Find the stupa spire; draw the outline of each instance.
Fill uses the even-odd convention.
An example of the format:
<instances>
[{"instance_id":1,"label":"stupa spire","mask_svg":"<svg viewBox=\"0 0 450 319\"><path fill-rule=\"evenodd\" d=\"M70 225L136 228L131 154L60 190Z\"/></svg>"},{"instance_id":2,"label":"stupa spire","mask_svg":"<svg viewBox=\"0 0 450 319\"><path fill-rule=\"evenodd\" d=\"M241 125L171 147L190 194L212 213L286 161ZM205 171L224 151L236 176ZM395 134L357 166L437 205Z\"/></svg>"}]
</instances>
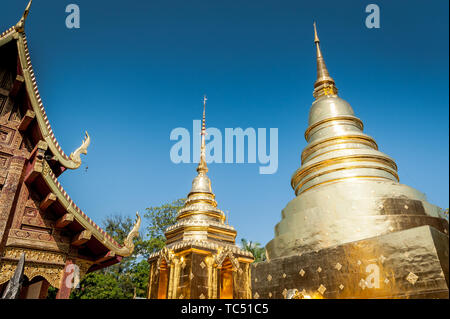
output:
<instances>
[{"instance_id":1,"label":"stupa spire","mask_svg":"<svg viewBox=\"0 0 450 319\"><path fill-rule=\"evenodd\" d=\"M199 164L197 168L197 172L200 174L203 173L203 174L207 172L208 170L206 162L206 148L205 144L206 132L206 103L207 99L206 95L204 95L203 100L203 117L202 121L201 138L201 147L200 160Z\"/></svg>"},{"instance_id":2,"label":"stupa spire","mask_svg":"<svg viewBox=\"0 0 450 319\"><path fill-rule=\"evenodd\" d=\"M313 23L314 29L314 40L316 47L317 74L317 79L314 85L314 90L313 95L316 99L322 96L337 95L338 91L336 87L333 79L330 75L326 66L321 50L320 46L320 42L317 31L316 24L315 22Z\"/></svg>"}]
</instances>

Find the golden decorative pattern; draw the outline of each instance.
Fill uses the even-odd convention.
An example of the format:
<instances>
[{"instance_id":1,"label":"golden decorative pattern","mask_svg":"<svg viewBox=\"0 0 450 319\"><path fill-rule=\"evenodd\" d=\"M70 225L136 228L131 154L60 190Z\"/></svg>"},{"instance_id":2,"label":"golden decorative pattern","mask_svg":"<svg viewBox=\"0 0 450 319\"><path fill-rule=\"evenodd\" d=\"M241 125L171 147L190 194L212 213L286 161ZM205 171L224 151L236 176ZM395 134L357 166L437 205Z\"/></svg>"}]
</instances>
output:
<instances>
[{"instance_id":1,"label":"golden decorative pattern","mask_svg":"<svg viewBox=\"0 0 450 319\"><path fill-rule=\"evenodd\" d=\"M342 267L342 265L338 262L337 264L336 262L335 269L337 269L339 271Z\"/></svg>"},{"instance_id":2,"label":"golden decorative pattern","mask_svg":"<svg viewBox=\"0 0 450 319\"><path fill-rule=\"evenodd\" d=\"M19 259L23 252L25 253L27 262L32 262L30 261L38 262L55 263L53 264L65 265L65 256L62 254L52 252L20 248L7 247L3 256L4 258Z\"/></svg>"},{"instance_id":3,"label":"golden decorative pattern","mask_svg":"<svg viewBox=\"0 0 450 319\"><path fill-rule=\"evenodd\" d=\"M24 269L24 275L30 280L38 276L40 276L44 278L48 281L50 285L59 289L62 276L64 266L58 265L50 265L46 264L30 263L26 262ZM13 261L2 261L0 264L0 284L7 282L13 275L15 271L17 266L17 262Z\"/></svg>"},{"instance_id":4,"label":"golden decorative pattern","mask_svg":"<svg viewBox=\"0 0 450 319\"><path fill-rule=\"evenodd\" d=\"M44 163L43 167L42 174L44 177L48 175L51 170L51 169L48 163L46 162L48 161L43 161L43 165Z\"/></svg>"},{"instance_id":5,"label":"golden decorative pattern","mask_svg":"<svg viewBox=\"0 0 450 319\"><path fill-rule=\"evenodd\" d=\"M406 278L408 282L410 282L413 286L416 283L419 277L415 274L411 272L407 275L407 277Z\"/></svg>"},{"instance_id":6,"label":"golden decorative pattern","mask_svg":"<svg viewBox=\"0 0 450 319\"><path fill-rule=\"evenodd\" d=\"M319 291L319 293L323 295L327 288L323 285L321 284L317 290Z\"/></svg>"},{"instance_id":7,"label":"golden decorative pattern","mask_svg":"<svg viewBox=\"0 0 450 319\"><path fill-rule=\"evenodd\" d=\"M272 276L270 274L267 276L267 280L270 282L272 280Z\"/></svg>"},{"instance_id":8,"label":"golden decorative pattern","mask_svg":"<svg viewBox=\"0 0 450 319\"><path fill-rule=\"evenodd\" d=\"M301 277L302 275L302 278L305 274L305 272L302 268L299 273Z\"/></svg>"}]
</instances>

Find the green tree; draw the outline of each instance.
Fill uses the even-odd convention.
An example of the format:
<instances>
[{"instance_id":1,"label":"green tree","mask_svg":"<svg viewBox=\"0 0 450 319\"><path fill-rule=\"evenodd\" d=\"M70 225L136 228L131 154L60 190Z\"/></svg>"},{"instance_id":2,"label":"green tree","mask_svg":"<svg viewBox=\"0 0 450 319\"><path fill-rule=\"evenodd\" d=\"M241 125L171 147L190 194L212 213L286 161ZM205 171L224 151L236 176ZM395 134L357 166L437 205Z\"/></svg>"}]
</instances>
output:
<instances>
[{"instance_id":1,"label":"green tree","mask_svg":"<svg viewBox=\"0 0 450 319\"><path fill-rule=\"evenodd\" d=\"M146 297L146 292L148 283L149 267L147 260L150 253L157 251L163 248L165 243L165 238L164 233L165 229L175 223L178 210L184 205L185 199L179 199L171 203L156 207L151 207L147 208L144 217L149 226L141 228L140 236L134 239L135 248L131 256L123 258L121 262L98 271L88 274L81 280L79 289L75 289L70 296L74 299L114 299L133 298L134 294L138 297ZM124 217L120 215L113 215L106 218L103 223L103 227L117 242L122 243L134 225L134 220L129 217Z\"/></svg>"},{"instance_id":2,"label":"green tree","mask_svg":"<svg viewBox=\"0 0 450 319\"><path fill-rule=\"evenodd\" d=\"M260 246L262 245L258 242L253 243L252 241L247 241L247 240L243 238L241 239L242 249L248 251L252 253L255 259L254 263L255 262L265 261L266 259L266 255L265 248Z\"/></svg>"},{"instance_id":3,"label":"green tree","mask_svg":"<svg viewBox=\"0 0 450 319\"><path fill-rule=\"evenodd\" d=\"M449 220L449 211L448 207L447 209L443 209L441 208L440 207L439 212L440 217L446 219L448 222Z\"/></svg>"},{"instance_id":4,"label":"green tree","mask_svg":"<svg viewBox=\"0 0 450 319\"><path fill-rule=\"evenodd\" d=\"M185 199L178 199L171 203L165 204L161 206L155 207L151 207L147 208L144 216L148 222L148 225L146 229L148 238L146 249L147 256L152 253L158 251L164 247L165 243L165 238L164 233L166 228L170 226L175 224L178 212L183 206L185 202Z\"/></svg>"},{"instance_id":5,"label":"green tree","mask_svg":"<svg viewBox=\"0 0 450 319\"><path fill-rule=\"evenodd\" d=\"M93 272L86 275L81 281L79 289L74 289L71 295L71 299L120 299L129 298L126 293L126 292L122 290L117 279L114 275L110 273L105 273L100 271L98 272Z\"/></svg>"}]
</instances>

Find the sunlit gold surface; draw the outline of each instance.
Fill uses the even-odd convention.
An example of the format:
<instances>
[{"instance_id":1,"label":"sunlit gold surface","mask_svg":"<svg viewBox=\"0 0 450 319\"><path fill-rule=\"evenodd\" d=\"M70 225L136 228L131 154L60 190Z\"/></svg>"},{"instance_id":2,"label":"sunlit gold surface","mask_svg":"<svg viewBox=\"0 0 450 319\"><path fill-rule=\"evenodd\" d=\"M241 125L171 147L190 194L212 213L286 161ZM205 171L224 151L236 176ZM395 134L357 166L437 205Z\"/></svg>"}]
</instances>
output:
<instances>
[{"instance_id":1,"label":"sunlit gold surface","mask_svg":"<svg viewBox=\"0 0 450 319\"><path fill-rule=\"evenodd\" d=\"M251 297L249 264L254 260L251 253L243 250L234 243L237 233L233 227L225 223L225 214L217 206L215 195L212 191L211 182L207 175L208 169L206 162L205 147L205 138L206 132L205 117L206 97L204 103L200 160L197 170L198 175L194 178L190 192L183 208L179 210L176 223L166 229L165 234L167 240L165 248L159 252L150 255L149 260L151 267L147 296L151 299L157 298L162 299L170 298L185 299L247 298ZM165 262L168 266L168 282L165 278L166 273Z\"/></svg>"},{"instance_id":2,"label":"sunlit gold surface","mask_svg":"<svg viewBox=\"0 0 450 319\"><path fill-rule=\"evenodd\" d=\"M269 298L282 299L287 298L286 291L298 290L297 299L310 298L340 299L371 298L448 298L448 237L444 234L429 226L424 226L375 237L311 252L273 259L268 262L263 262L252 265L252 292L260 298ZM269 273L270 281L266 280Z\"/></svg>"},{"instance_id":3,"label":"sunlit gold surface","mask_svg":"<svg viewBox=\"0 0 450 319\"><path fill-rule=\"evenodd\" d=\"M252 288L254 297L285 298L290 290L295 288L305 296L321 296L325 298L361 298L418 296L422 293L429 297L448 296L448 222L440 217L438 207L427 202L425 195L406 185L400 184L395 161L387 155L379 151L375 140L363 132L364 124L355 115L351 105L336 95L337 91L326 89L334 86L334 80L330 77L322 56L316 29L315 40L317 56L318 78L314 86L314 100L310 112L305 137L308 143L301 155L301 167L292 175L291 184L296 196L282 211L282 220L275 226L275 236L266 246L268 261L253 268ZM368 266L374 258L391 259L393 264L377 264L384 274L382 287L374 290L367 289L359 277L366 276L366 269L353 267ZM425 287L419 287L415 281L423 279ZM261 279L270 277L270 283ZM408 254L417 256L411 259ZM441 261L447 258L447 263Z\"/></svg>"}]
</instances>

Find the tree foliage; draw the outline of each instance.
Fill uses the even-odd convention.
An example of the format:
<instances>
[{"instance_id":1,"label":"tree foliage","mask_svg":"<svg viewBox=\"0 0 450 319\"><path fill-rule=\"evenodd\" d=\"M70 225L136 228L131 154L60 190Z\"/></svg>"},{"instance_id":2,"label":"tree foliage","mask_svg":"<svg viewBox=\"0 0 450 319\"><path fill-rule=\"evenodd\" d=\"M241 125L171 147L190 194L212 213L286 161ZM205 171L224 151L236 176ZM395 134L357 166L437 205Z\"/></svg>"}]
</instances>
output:
<instances>
[{"instance_id":1,"label":"tree foliage","mask_svg":"<svg viewBox=\"0 0 450 319\"><path fill-rule=\"evenodd\" d=\"M151 207L147 208L144 217L148 222L147 231L148 241L147 250L147 254L150 254L159 250L163 248L165 244L165 239L164 232L166 228L170 226L175 224L178 211L182 208L185 202L185 199L178 199L171 203L165 204L161 206L155 207Z\"/></svg>"},{"instance_id":2,"label":"tree foliage","mask_svg":"<svg viewBox=\"0 0 450 319\"><path fill-rule=\"evenodd\" d=\"M120 299L138 297L145 298L148 284L149 266L147 259L150 253L155 252L163 248L165 243L164 230L175 223L178 210L184 205L185 199L180 199L161 206L147 208L144 218L148 226L141 230L140 235L134 239L135 248L131 256L123 258L121 262L98 271L88 274L81 280L79 289L74 289L71 295L72 299ZM120 215L113 215L106 218L103 223L103 227L117 242L122 243L134 225L134 220L129 217L124 217Z\"/></svg>"},{"instance_id":3,"label":"tree foliage","mask_svg":"<svg viewBox=\"0 0 450 319\"><path fill-rule=\"evenodd\" d=\"M266 259L266 255L265 248L260 246L262 245L258 242L247 241L247 240L243 238L241 239L242 249L248 251L252 253L255 259L254 263L255 262L265 261Z\"/></svg>"}]
</instances>

